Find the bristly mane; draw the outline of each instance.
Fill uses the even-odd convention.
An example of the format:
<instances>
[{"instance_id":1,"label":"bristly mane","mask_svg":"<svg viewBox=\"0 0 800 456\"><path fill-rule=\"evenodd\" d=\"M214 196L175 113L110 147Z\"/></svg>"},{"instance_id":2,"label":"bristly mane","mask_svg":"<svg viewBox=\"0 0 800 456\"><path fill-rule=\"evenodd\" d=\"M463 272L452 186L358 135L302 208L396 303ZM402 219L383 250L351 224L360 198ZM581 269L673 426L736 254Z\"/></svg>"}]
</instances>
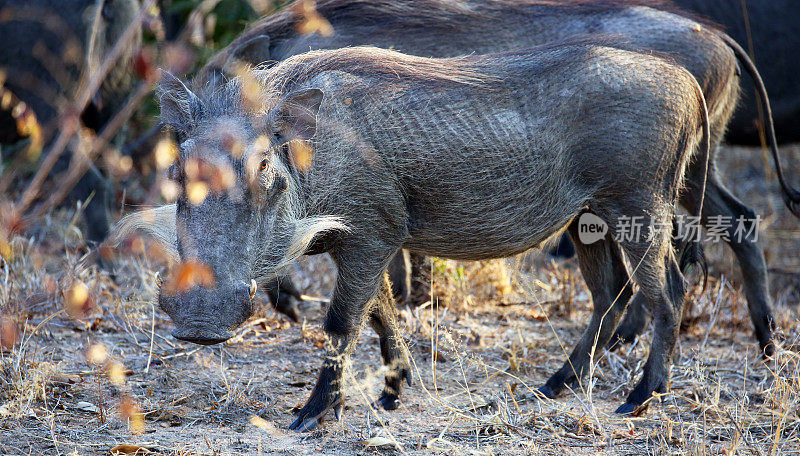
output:
<instances>
[{"instance_id":1,"label":"bristly mane","mask_svg":"<svg viewBox=\"0 0 800 456\"><path fill-rule=\"evenodd\" d=\"M262 102L261 110L267 111L273 107L283 95L323 72L336 70L359 76L376 76L401 83L405 80L423 81L440 85L463 84L486 90L499 90L488 83L499 80L497 76L481 70L478 56L472 56L432 59L404 54L395 51L365 46L359 46L332 50L313 51L294 56L266 70L255 70L251 73L245 73L242 77L255 77L261 87L260 98ZM241 76L218 85L210 84L195 88L202 105L202 117L212 117L241 114Z\"/></svg>"},{"instance_id":2,"label":"bristly mane","mask_svg":"<svg viewBox=\"0 0 800 456\"><path fill-rule=\"evenodd\" d=\"M447 31L474 30L489 25L496 27L511 14L534 20L538 15L553 14L554 9L565 14L595 14L610 13L631 7L642 6L680 15L703 24L713 30L722 30L716 24L676 6L668 0L317 0L317 11L334 25L334 33L337 27L374 28L374 33L413 33L413 29L435 29L446 35ZM207 63L206 68L222 69L233 50L243 43L259 35L267 35L272 48L285 41L299 37L297 26L300 19L290 5L255 22L242 34Z\"/></svg>"},{"instance_id":3,"label":"bristly mane","mask_svg":"<svg viewBox=\"0 0 800 456\"><path fill-rule=\"evenodd\" d=\"M257 71L257 75L270 90L284 91L301 84L319 74L328 71L340 71L359 76L382 76L399 82L408 79L444 84L461 84L481 86L495 79L492 75L481 72L475 64L475 58L471 56L433 59L404 54L396 51L366 46L358 46L333 50L313 51L293 56L268 70Z\"/></svg>"}]
</instances>

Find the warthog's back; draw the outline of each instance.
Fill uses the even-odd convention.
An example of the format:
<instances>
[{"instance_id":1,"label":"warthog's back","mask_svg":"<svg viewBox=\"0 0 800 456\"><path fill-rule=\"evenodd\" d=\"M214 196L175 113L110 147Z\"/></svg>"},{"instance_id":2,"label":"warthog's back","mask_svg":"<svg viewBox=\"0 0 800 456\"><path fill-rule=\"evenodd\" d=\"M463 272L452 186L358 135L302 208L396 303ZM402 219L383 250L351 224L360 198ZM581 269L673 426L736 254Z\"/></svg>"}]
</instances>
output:
<instances>
[{"instance_id":1,"label":"warthog's back","mask_svg":"<svg viewBox=\"0 0 800 456\"><path fill-rule=\"evenodd\" d=\"M622 37L614 46L668 55L689 70L697 79L704 91L715 136L721 136L738 98L738 80L734 75L736 63L733 53L716 35L716 31L709 25L669 12L670 3L650 0L627 0L615 2L572 0L557 2L546 0L371 0L362 1L341 0L319 0L317 4L318 11L331 22L336 33L332 36L324 37L316 34L302 35L295 32L299 20L289 8L262 19L211 60L204 71L223 67L236 47L257 36L269 36L269 46L261 50L262 56L258 61L280 61L301 53L316 49L334 49L357 45L370 45L428 57L447 57L469 54L483 54L532 47L588 34L615 35Z\"/></svg>"},{"instance_id":2,"label":"warthog's back","mask_svg":"<svg viewBox=\"0 0 800 456\"><path fill-rule=\"evenodd\" d=\"M316 133L314 166L304 181L315 213L344 214L361 205L380 208L384 218L406 222L410 248L441 256L470 258L497 257L500 249L508 255L529 249L553 234L601 192L612 192L633 180L638 186L655 185L681 170L687 131L693 138L701 119L697 84L688 72L659 58L592 44L566 44L510 53L454 59L422 59L373 48L358 48L310 53L290 59L266 74L271 83L289 90L301 87L319 87L325 92ZM352 220L357 225L373 223L369 220Z\"/></svg>"}]
</instances>

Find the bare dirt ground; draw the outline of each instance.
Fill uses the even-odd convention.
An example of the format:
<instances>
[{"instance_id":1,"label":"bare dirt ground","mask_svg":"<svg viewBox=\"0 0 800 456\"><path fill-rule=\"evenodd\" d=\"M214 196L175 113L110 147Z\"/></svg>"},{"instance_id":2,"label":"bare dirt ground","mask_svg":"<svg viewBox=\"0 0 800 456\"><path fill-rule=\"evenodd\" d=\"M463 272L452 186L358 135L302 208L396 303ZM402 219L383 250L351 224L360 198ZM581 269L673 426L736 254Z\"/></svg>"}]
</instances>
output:
<instances>
[{"instance_id":1,"label":"bare dirt ground","mask_svg":"<svg viewBox=\"0 0 800 456\"><path fill-rule=\"evenodd\" d=\"M377 397L383 382L377 338L370 328L364 331L347 378L347 407L341 421L330 419L320 431L301 435L287 430L295 406L302 405L314 383L321 358L323 307L305 302L306 323L291 323L267 305L225 345L202 347L171 339L169 318L153 306L155 272L163 268L152 248L136 246L117 255L116 282L107 272L79 266L83 243L73 226L73 211L62 210L40 227L36 242L21 237L12 241L13 259L0 272L0 310L5 311L4 327L20 326L19 342L0 356L0 455L174 454L187 455L326 454L559 454L600 455L681 454L800 454L800 357L789 348L800 342L800 235L798 223L782 205L774 178L765 181L761 150L729 147L720 154L720 166L732 190L760 212L781 348L772 360L761 361L732 255L723 245L707 245L711 277L706 293L694 290L674 366L670 392L656 400L642 417L622 418L612 414L634 383L648 353L649 335L615 352L600 351L600 361L590 378L555 401L538 402L523 398L559 367L588 321L592 304L574 260L556 263L535 252L513 259L476 264L434 260L431 268L434 300L421 307L401 309L401 320L414 362L414 385L404 391L400 409L390 412L372 410L368 404ZM308 295L327 296L332 286L333 266L325 256L304 259L293 274ZM73 320L64 310L64 293L76 293L76 280L86 284L88 317ZM800 147L784 147L790 177L800 175Z\"/></svg>"}]
</instances>

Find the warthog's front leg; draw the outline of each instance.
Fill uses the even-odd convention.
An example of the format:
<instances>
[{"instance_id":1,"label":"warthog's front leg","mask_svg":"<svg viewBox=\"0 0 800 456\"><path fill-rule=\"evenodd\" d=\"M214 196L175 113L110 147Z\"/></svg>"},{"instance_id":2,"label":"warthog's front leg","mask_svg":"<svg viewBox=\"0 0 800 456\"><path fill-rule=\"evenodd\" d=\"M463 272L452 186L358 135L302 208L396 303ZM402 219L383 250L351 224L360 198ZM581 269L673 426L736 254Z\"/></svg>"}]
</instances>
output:
<instances>
[{"instance_id":1,"label":"warthog's front leg","mask_svg":"<svg viewBox=\"0 0 800 456\"><path fill-rule=\"evenodd\" d=\"M396 250L384 247L370 246L373 248L342 248L331 254L338 267L337 284L324 323L324 328L327 334L326 353L318 380L305 406L296 412L298 418L290 425L290 429L305 432L316 429L328 411L333 409L338 419L344 406L343 388L343 374L356 343L365 319L371 312L371 305L377 294L387 263Z\"/></svg>"}]
</instances>

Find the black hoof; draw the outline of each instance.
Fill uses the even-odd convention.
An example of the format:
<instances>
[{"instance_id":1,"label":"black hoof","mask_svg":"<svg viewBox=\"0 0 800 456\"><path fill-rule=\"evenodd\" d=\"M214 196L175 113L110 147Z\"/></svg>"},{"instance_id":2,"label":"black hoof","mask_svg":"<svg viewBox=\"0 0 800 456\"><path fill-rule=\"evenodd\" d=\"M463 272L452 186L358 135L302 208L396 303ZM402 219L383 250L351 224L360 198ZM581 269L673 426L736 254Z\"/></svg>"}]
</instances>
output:
<instances>
[{"instance_id":1,"label":"black hoof","mask_svg":"<svg viewBox=\"0 0 800 456\"><path fill-rule=\"evenodd\" d=\"M298 417L289 427L289 429L299 432L310 432L318 429L320 424L320 420L316 418L310 418L306 419L302 417Z\"/></svg>"},{"instance_id":2,"label":"black hoof","mask_svg":"<svg viewBox=\"0 0 800 456\"><path fill-rule=\"evenodd\" d=\"M547 385L540 387L530 393L523 395L522 398L525 401L529 401L533 402L542 400L553 399L555 398L555 395Z\"/></svg>"},{"instance_id":3,"label":"black hoof","mask_svg":"<svg viewBox=\"0 0 800 456\"><path fill-rule=\"evenodd\" d=\"M318 407L314 406L312 401L301 409L296 411L297 418L289 427L290 430L294 430L298 432L310 432L319 428L323 421L325 416L329 410L333 409L336 420L340 420L343 407L343 401L339 400L332 405L317 412Z\"/></svg>"},{"instance_id":4,"label":"black hoof","mask_svg":"<svg viewBox=\"0 0 800 456\"><path fill-rule=\"evenodd\" d=\"M540 387L534 392L533 396L537 399L555 399L556 395L551 389L551 388L546 385Z\"/></svg>"},{"instance_id":5,"label":"black hoof","mask_svg":"<svg viewBox=\"0 0 800 456\"><path fill-rule=\"evenodd\" d=\"M384 392L382 392L379 398L372 404L373 408L378 409L383 409L388 411L395 410L400 407L400 400L397 395Z\"/></svg>"},{"instance_id":6,"label":"black hoof","mask_svg":"<svg viewBox=\"0 0 800 456\"><path fill-rule=\"evenodd\" d=\"M634 403L626 402L615 411L616 414L627 416L639 416L645 412L648 407L648 403L642 404L638 404Z\"/></svg>"},{"instance_id":7,"label":"black hoof","mask_svg":"<svg viewBox=\"0 0 800 456\"><path fill-rule=\"evenodd\" d=\"M299 432L310 432L316 430L319 426L319 420L315 418L310 418L306 419L302 418L297 418L293 423L289 425L289 429Z\"/></svg>"}]
</instances>

